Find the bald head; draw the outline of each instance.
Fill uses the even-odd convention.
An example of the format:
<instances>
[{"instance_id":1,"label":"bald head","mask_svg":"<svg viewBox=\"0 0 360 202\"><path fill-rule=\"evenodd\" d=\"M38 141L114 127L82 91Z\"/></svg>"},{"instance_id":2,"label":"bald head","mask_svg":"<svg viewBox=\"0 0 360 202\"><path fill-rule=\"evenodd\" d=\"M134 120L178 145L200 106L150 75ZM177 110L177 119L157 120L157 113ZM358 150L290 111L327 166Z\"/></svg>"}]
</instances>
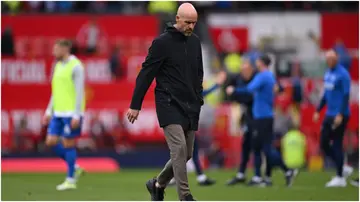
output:
<instances>
[{"instance_id":1,"label":"bald head","mask_svg":"<svg viewBox=\"0 0 360 202\"><path fill-rule=\"evenodd\" d=\"M241 69L241 74L245 80L250 80L254 72L254 70L251 64L250 60L246 59L243 62Z\"/></svg>"},{"instance_id":2,"label":"bald head","mask_svg":"<svg viewBox=\"0 0 360 202\"><path fill-rule=\"evenodd\" d=\"M325 55L326 59L326 61L328 65L329 68L334 68L337 63L337 52L336 54L335 50L331 49L331 50L326 51Z\"/></svg>"},{"instance_id":3,"label":"bald head","mask_svg":"<svg viewBox=\"0 0 360 202\"><path fill-rule=\"evenodd\" d=\"M175 27L186 36L190 36L192 33L196 24L197 20L198 17L197 12L193 5L189 3L184 3L179 6L176 17L176 23Z\"/></svg>"}]
</instances>

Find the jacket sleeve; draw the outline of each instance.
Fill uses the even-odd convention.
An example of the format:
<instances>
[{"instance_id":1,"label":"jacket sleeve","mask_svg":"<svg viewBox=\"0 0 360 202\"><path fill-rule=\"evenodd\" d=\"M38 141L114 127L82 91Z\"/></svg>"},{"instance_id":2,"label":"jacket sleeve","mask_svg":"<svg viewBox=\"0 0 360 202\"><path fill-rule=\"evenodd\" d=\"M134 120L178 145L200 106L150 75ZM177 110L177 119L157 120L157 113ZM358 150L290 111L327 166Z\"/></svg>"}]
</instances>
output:
<instances>
[{"instance_id":1,"label":"jacket sleeve","mask_svg":"<svg viewBox=\"0 0 360 202\"><path fill-rule=\"evenodd\" d=\"M140 71L136 79L136 85L134 90L130 107L132 109L140 110L144 98L147 91L158 72L166 57L167 56L163 53L166 53L163 42L159 39L155 39L152 43L152 44L148 51L148 54L145 60L142 65L142 69Z\"/></svg>"},{"instance_id":2,"label":"jacket sleeve","mask_svg":"<svg viewBox=\"0 0 360 202\"><path fill-rule=\"evenodd\" d=\"M237 94L252 93L254 92L263 85L264 79L267 79L262 76L264 75L259 74L255 76L255 77L246 87L236 88L235 93Z\"/></svg>"},{"instance_id":3,"label":"jacket sleeve","mask_svg":"<svg viewBox=\"0 0 360 202\"><path fill-rule=\"evenodd\" d=\"M197 92L198 90L198 96L200 99L200 104L203 105L204 103L203 96L204 98L203 93L203 78L204 74L203 69L202 52L201 44L199 41L199 47L198 70L198 74L199 84Z\"/></svg>"},{"instance_id":4,"label":"jacket sleeve","mask_svg":"<svg viewBox=\"0 0 360 202\"><path fill-rule=\"evenodd\" d=\"M351 84L351 80L350 76L348 72L344 72L344 75L343 75L341 80L343 89L342 88L343 95L341 107L341 114L345 114L347 109L349 105L350 92Z\"/></svg>"},{"instance_id":5,"label":"jacket sleeve","mask_svg":"<svg viewBox=\"0 0 360 202\"><path fill-rule=\"evenodd\" d=\"M219 86L218 84L214 84L213 86L208 89L203 90L203 94L202 92L203 97L204 97L211 93L220 87Z\"/></svg>"}]
</instances>

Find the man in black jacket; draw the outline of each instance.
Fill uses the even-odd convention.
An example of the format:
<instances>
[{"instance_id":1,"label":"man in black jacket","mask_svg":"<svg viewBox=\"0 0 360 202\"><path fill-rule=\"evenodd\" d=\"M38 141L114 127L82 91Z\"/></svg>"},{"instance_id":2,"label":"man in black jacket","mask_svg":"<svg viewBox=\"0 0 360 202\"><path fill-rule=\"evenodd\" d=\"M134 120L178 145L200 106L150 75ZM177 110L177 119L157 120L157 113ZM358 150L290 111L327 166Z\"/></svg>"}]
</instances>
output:
<instances>
[{"instance_id":1,"label":"man in black jacket","mask_svg":"<svg viewBox=\"0 0 360 202\"><path fill-rule=\"evenodd\" d=\"M200 110L203 103L202 88L203 76L203 69L200 39L192 33L197 20L197 13L194 7L189 3L184 3L179 8L177 13L175 25L168 24L166 31L153 41L141 70L136 80L136 86L133 95L130 108L127 113L128 120L132 123L137 119L140 111L143 99L154 78L156 78L155 98L157 115L160 126L164 129L166 141L170 150L170 159L161 172L156 178L148 181L146 185L151 195L151 199L159 201L164 199L164 190L169 181L174 177L177 185L177 189L180 200L194 200L189 190L186 167L186 162L192 157L195 132L198 128Z\"/></svg>"},{"instance_id":2,"label":"man in black jacket","mask_svg":"<svg viewBox=\"0 0 360 202\"><path fill-rule=\"evenodd\" d=\"M239 95L234 95L230 96L230 100L235 101L243 105L246 109L242 116L240 125L243 130L244 134L243 138L241 156L241 161L238 172L235 177L228 181L227 185L231 186L240 183L245 183L245 174L248 162L249 162L251 152L254 151L254 165L255 175L248 184L250 186L255 186L260 185L262 181L261 174L261 165L262 161L261 156L261 151L253 149L253 145L254 143L252 135L253 129L252 131L253 114L252 116L253 95L250 93ZM229 77L227 86L233 86L240 87L245 86L252 81L256 73L255 67L252 67L250 60L244 60L242 65L241 74L237 74Z\"/></svg>"}]
</instances>

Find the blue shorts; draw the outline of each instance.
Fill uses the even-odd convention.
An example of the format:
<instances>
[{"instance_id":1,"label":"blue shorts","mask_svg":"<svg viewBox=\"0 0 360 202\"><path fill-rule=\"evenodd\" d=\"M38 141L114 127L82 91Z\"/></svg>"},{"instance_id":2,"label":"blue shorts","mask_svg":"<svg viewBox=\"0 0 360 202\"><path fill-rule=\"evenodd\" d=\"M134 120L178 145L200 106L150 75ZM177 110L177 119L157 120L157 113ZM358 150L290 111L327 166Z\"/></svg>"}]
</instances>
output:
<instances>
[{"instance_id":1,"label":"blue shorts","mask_svg":"<svg viewBox=\"0 0 360 202\"><path fill-rule=\"evenodd\" d=\"M64 138L73 138L77 137L81 135L81 128L83 120L84 119L80 118L80 123L78 128L74 129L71 128L71 122L72 118L70 117L59 117L53 116L49 124L48 129L48 133L49 135L53 135L60 136Z\"/></svg>"}]
</instances>

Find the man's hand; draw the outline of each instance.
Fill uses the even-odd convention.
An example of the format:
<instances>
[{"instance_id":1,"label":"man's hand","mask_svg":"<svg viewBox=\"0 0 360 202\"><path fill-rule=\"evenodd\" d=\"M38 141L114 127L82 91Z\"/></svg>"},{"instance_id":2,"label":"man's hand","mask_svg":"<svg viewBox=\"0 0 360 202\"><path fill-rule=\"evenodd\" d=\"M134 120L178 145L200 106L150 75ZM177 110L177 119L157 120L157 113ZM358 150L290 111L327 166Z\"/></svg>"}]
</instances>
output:
<instances>
[{"instance_id":1,"label":"man's hand","mask_svg":"<svg viewBox=\"0 0 360 202\"><path fill-rule=\"evenodd\" d=\"M279 84L275 84L273 89L274 93L278 93L280 90L279 86L277 85Z\"/></svg>"},{"instance_id":2,"label":"man's hand","mask_svg":"<svg viewBox=\"0 0 360 202\"><path fill-rule=\"evenodd\" d=\"M334 120L333 127L335 128L339 126L342 122L343 120L343 116L340 114L336 115L336 116Z\"/></svg>"},{"instance_id":3,"label":"man's hand","mask_svg":"<svg viewBox=\"0 0 360 202\"><path fill-rule=\"evenodd\" d=\"M135 119L136 121L138 117L140 111L139 110L129 109L128 109L127 113L127 117L130 123L134 123Z\"/></svg>"},{"instance_id":4,"label":"man's hand","mask_svg":"<svg viewBox=\"0 0 360 202\"><path fill-rule=\"evenodd\" d=\"M226 94L230 96L231 95L233 94L235 90L234 86L228 86L226 89Z\"/></svg>"},{"instance_id":5,"label":"man's hand","mask_svg":"<svg viewBox=\"0 0 360 202\"><path fill-rule=\"evenodd\" d=\"M319 113L317 112L316 111L313 115L313 121L316 122L319 120Z\"/></svg>"},{"instance_id":6,"label":"man's hand","mask_svg":"<svg viewBox=\"0 0 360 202\"><path fill-rule=\"evenodd\" d=\"M80 122L81 121L77 118L72 118L71 123L71 127L72 129L76 129L79 128Z\"/></svg>"},{"instance_id":7,"label":"man's hand","mask_svg":"<svg viewBox=\"0 0 360 202\"><path fill-rule=\"evenodd\" d=\"M46 126L49 124L51 117L50 115L46 114L45 114L42 119L42 123L45 127Z\"/></svg>"},{"instance_id":8,"label":"man's hand","mask_svg":"<svg viewBox=\"0 0 360 202\"><path fill-rule=\"evenodd\" d=\"M225 81L227 76L225 71L223 71L219 72L216 76L216 82L218 85L222 85Z\"/></svg>"}]
</instances>

